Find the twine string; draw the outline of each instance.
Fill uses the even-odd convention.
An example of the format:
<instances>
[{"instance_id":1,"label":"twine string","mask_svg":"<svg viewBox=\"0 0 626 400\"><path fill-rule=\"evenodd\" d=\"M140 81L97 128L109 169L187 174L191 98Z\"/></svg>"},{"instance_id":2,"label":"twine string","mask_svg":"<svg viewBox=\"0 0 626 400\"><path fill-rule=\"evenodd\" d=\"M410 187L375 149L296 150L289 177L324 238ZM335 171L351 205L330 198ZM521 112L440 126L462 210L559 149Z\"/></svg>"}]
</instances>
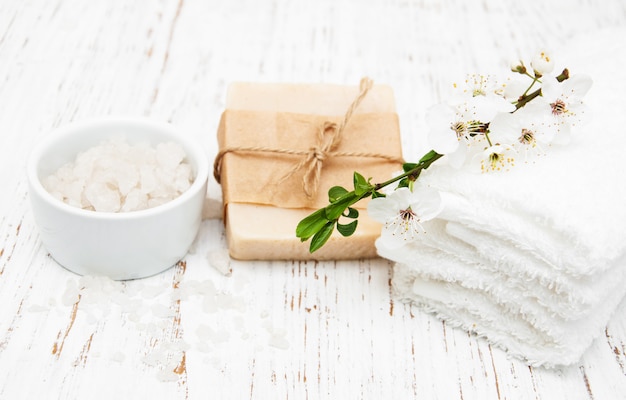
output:
<instances>
[{"instance_id":1,"label":"twine string","mask_svg":"<svg viewBox=\"0 0 626 400\"><path fill-rule=\"evenodd\" d=\"M221 183L221 168L223 157L229 152L259 152L302 156L301 160L286 174L280 179L279 183L283 182L300 170L304 169L302 183L303 191L309 198L315 196L318 189L324 161L329 157L364 157L385 159L391 161L404 162L401 158L390 156L385 154L365 152L338 152L334 150L341 142L344 129L354 113L373 85L372 79L363 78L360 83L360 91L346 112L343 119L339 125L331 122L324 122L317 133L317 143L307 151L259 146L238 146L225 148L219 151L214 162L213 174L217 182Z\"/></svg>"}]
</instances>

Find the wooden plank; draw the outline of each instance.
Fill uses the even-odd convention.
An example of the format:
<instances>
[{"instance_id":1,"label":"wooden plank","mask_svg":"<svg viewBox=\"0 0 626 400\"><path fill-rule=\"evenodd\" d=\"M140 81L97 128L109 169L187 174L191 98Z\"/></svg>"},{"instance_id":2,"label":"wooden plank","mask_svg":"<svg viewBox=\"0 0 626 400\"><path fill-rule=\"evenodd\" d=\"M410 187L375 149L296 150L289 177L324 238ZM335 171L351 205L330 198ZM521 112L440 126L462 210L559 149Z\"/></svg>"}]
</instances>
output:
<instances>
[{"instance_id":1,"label":"wooden plank","mask_svg":"<svg viewBox=\"0 0 626 400\"><path fill-rule=\"evenodd\" d=\"M449 83L471 72L505 68L511 57L528 56L540 46L555 48L577 34L626 23L626 5L618 0L607 1L600 7L585 1L429 1L303 2L239 0L221 3L192 0L161 2L97 2L36 0L31 2L4 2L0 7L0 175L4 187L0 206L0 398L159 398L168 399L225 398L599 399L622 398L626 390L626 314L622 308L577 366L553 370L529 367L480 339L395 300L390 289L391 264L381 259L353 262L232 262L232 276L223 275L209 264L207 253L225 248L221 220L205 220L193 251L175 268L145 280L117 283L78 277L56 265L41 246L29 208L25 177L20 173L31 148L52 128L74 120L102 115L137 115L175 122L201 141L210 156L216 155L215 132L227 84L233 80L356 83L364 74L395 87L406 157L419 157L424 151L425 109L444 98ZM213 180L208 187L211 198L220 200L219 187Z\"/></svg>"}]
</instances>

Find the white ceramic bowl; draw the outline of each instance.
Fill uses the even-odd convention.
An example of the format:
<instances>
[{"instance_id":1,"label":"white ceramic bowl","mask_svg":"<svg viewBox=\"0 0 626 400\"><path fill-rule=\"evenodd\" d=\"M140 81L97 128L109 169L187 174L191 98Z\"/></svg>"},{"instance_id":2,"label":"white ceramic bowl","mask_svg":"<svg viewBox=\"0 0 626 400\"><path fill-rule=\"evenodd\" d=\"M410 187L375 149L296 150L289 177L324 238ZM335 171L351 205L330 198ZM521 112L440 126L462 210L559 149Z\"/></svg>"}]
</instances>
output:
<instances>
[{"instance_id":1,"label":"white ceramic bowl","mask_svg":"<svg viewBox=\"0 0 626 400\"><path fill-rule=\"evenodd\" d=\"M78 274L106 276L116 280L123 280L147 277L168 269L184 257L196 236L201 222L203 205L206 193L209 164L206 155L200 146L186 138L184 134L171 125L142 119L107 118L71 124L51 132L33 151L27 163L27 173L32 210L44 247L59 264ZM179 143L187 154L187 161L191 164L195 179L190 188L177 198L162 205L144 210L114 213L85 210L68 205L54 197L42 186L41 179L55 172L61 165L74 160L78 153L121 133L129 143L149 141L152 145L170 140Z\"/></svg>"}]
</instances>

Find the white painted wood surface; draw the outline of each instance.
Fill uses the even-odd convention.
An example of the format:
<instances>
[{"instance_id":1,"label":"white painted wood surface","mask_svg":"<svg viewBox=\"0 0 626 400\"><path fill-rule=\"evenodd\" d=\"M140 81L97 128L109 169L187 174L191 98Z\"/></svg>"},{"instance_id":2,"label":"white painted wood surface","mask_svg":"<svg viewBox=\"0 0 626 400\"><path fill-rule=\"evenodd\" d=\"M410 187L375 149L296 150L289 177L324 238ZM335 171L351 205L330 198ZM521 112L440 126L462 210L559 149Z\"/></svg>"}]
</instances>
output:
<instances>
[{"instance_id":1,"label":"white painted wood surface","mask_svg":"<svg viewBox=\"0 0 626 400\"><path fill-rule=\"evenodd\" d=\"M312 1L192 0L165 1L5 0L0 1L0 202L0 399L318 399L626 399L626 313L620 310L578 365L558 370L531 368L482 341L405 305L394 303L389 291L391 265L383 260L344 262L232 262L232 275L226 277L208 264L208 253L225 247L221 220L205 220L194 249L177 267L145 280L105 285L76 276L55 264L41 246L29 207L23 166L31 148L52 128L83 118L107 115L146 116L175 123L202 142L211 158L216 152L215 131L229 81L339 82L354 85L364 74L395 87L406 158L416 157L424 151L420 136L426 107L440 100L442 88L462 74L507 67L511 58L530 55L540 47L555 48L577 35L626 25L626 3L620 0L499 1L423 0ZM209 196L219 200L219 186L211 180Z\"/></svg>"}]
</instances>

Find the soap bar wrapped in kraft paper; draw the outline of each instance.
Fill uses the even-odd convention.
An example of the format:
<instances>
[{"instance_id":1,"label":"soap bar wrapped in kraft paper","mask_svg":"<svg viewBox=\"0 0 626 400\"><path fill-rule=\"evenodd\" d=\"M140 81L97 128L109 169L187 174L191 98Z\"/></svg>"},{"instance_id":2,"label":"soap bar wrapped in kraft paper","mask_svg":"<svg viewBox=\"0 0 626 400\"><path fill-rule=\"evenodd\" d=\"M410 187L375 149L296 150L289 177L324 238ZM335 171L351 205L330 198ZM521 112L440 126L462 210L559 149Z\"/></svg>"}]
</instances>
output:
<instances>
[{"instance_id":1,"label":"soap bar wrapped in kraft paper","mask_svg":"<svg viewBox=\"0 0 626 400\"><path fill-rule=\"evenodd\" d=\"M393 93L389 86L375 85L368 79L363 79L360 85L234 83L229 86L225 110L222 115L218 131L219 151L215 161L215 177L222 186L226 233L231 257L242 260L331 260L369 258L376 257L374 242L381 232L380 224L368 218L365 209L367 201L357 205L361 209L357 231L348 239L335 232L323 248L311 254L307 243L302 243L295 233L298 222L316 210L328 205L328 190L336 184L351 189L355 170L375 182L385 181L402 169L401 140Z\"/></svg>"}]
</instances>

